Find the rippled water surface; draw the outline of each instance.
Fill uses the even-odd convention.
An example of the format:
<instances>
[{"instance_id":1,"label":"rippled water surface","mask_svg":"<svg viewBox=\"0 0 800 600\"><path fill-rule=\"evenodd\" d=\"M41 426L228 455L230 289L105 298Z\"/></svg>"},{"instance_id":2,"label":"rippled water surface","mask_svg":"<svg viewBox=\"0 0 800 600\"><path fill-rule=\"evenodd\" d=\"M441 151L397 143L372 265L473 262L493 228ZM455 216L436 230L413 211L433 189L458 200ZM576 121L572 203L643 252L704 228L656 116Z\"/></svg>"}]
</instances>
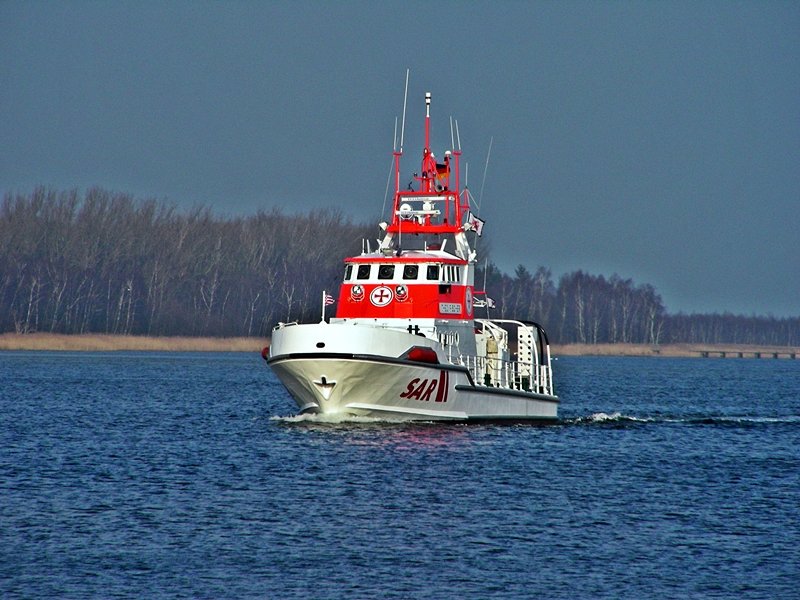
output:
<instances>
[{"instance_id":1,"label":"rippled water surface","mask_svg":"<svg viewBox=\"0 0 800 600\"><path fill-rule=\"evenodd\" d=\"M366 421L337 423L293 418L294 404L257 354L0 353L0 595L4 598L166 597L207 598L799 598L800 589L800 361L755 359L563 358L555 364L562 419L556 426L397 424Z\"/></svg>"}]
</instances>

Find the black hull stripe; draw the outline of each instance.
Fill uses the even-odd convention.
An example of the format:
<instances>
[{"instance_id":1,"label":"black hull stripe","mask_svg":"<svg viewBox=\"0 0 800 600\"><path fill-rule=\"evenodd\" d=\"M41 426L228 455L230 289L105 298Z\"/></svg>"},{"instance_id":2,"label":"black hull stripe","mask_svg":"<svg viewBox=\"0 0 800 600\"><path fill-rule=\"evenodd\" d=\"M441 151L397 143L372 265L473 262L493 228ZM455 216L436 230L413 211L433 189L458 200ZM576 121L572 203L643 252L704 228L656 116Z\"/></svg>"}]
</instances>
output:
<instances>
[{"instance_id":1,"label":"black hull stripe","mask_svg":"<svg viewBox=\"0 0 800 600\"><path fill-rule=\"evenodd\" d=\"M348 354L349 353L293 353L289 354L276 356L268 359L267 363L272 364L289 360L352 360L377 363L430 368L434 370L441 370L459 372L464 373L468 378L471 384L474 382L468 369L460 366L440 363L433 363L413 361L405 359L395 358L376 355Z\"/></svg>"},{"instance_id":2,"label":"black hull stripe","mask_svg":"<svg viewBox=\"0 0 800 600\"><path fill-rule=\"evenodd\" d=\"M455 388L458 391L467 391L507 396L510 395L559 404L560 400L556 397L537 393L511 389L469 385L456 385Z\"/></svg>"}]
</instances>

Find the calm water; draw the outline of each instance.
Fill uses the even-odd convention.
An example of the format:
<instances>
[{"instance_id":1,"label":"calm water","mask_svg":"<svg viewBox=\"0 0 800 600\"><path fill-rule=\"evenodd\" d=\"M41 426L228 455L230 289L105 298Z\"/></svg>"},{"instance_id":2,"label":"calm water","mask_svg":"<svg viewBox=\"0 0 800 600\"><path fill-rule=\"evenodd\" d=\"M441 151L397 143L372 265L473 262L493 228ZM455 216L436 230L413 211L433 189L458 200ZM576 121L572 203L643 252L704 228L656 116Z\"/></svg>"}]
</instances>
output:
<instances>
[{"instance_id":1,"label":"calm water","mask_svg":"<svg viewBox=\"0 0 800 600\"><path fill-rule=\"evenodd\" d=\"M4 598L164 597L209 598L800 598L800 360L564 358L556 363L563 422L550 426L339 424L290 420L294 405L257 354L49 353L0 353L0 595Z\"/></svg>"}]
</instances>

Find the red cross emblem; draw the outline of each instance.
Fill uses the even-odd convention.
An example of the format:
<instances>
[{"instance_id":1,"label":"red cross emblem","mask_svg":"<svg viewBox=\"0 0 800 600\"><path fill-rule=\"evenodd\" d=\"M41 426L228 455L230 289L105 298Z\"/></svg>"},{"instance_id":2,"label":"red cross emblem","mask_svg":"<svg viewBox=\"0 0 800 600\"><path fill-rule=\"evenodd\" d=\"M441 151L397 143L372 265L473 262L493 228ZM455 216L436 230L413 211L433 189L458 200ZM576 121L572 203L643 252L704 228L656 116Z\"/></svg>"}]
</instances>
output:
<instances>
[{"instance_id":1,"label":"red cross emblem","mask_svg":"<svg viewBox=\"0 0 800 600\"><path fill-rule=\"evenodd\" d=\"M379 286L372 290L370 296L370 300L373 305L380 307L388 305L393 300L393 293L390 288L383 286Z\"/></svg>"}]
</instances>

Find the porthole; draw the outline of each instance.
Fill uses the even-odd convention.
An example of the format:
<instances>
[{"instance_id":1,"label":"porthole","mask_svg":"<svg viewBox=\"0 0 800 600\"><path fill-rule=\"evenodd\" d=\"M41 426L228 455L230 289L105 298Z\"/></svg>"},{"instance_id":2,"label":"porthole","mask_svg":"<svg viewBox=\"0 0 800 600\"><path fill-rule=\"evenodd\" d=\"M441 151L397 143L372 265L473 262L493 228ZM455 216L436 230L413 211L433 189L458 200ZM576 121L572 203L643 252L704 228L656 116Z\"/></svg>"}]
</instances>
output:
<instances>
[{"instance_id":1,"label":"porthole","mask_svg":"<svg viewBox=\"0 0 800 600\"><path fill-rule=\"evenodd\" d=\"M383 280L389 280L393 279L394 275L394 269L395 269L394 265L380 265L378 272L378 279Z\"/></svg>"}]
</instances>

